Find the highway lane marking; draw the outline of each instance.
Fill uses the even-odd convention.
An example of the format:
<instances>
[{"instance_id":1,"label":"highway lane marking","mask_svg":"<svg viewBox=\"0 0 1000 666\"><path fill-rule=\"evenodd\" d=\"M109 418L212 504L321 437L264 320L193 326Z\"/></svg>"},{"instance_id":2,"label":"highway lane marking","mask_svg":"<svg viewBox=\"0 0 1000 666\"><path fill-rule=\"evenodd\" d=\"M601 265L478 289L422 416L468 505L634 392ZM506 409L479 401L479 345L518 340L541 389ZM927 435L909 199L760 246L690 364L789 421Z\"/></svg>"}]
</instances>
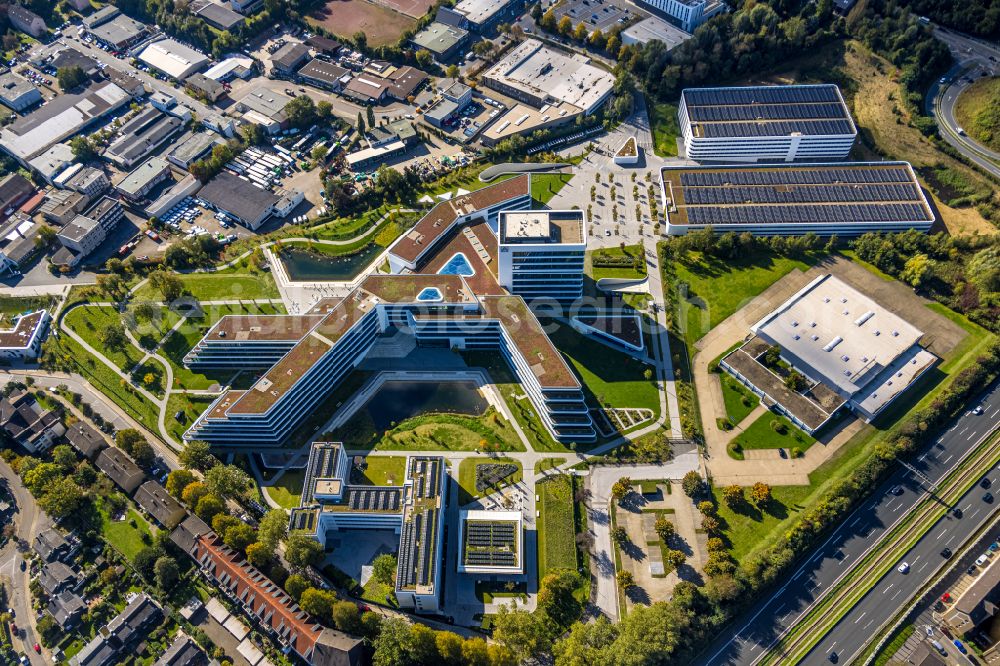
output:
<instances>
[{"instance_id":1,"label":"highway lane marking","mask_svg":"<svg viewBox=\"0 0 1000 666\"><path fill-rule=\"evenodd\" d=\"M848 527L852 527L859 522L862 518L863 517L859 516L857 518L848 525Z\"/></svg>"},{"instance_id":2,"label":"highway lane marking","mask_svg":"<svg viewBox=\"0 0 1000 666\"><path fill-rule=\"evenodd\" d=\"M970 518L974 518L978 513L981 510L978 508L971 514Z\"/></svg>"},{"instance_id":3,"label":"highway lane marking","mask_svg":"<svg viewBox=\"0 0 1000 666\"><path fill-rule=\"evenodd\" d=\"M865 617L866 613L867 612L863 612L859 618L853 622L856 624L862 619Z\"/></svg>"},{"instance_id":4,"label":"highway lane marking","mask_svg":"<svg viewBox=\"0 0 1000 666\"><path fill-rule=\"evenodd\" d=\"M941 531L936 538L936 540L938 540L942 537L946 535L948 533L945 531Z\"/></svg>"},{"instance_id":5,"label":"highway lane marking","mask_svg":"<svg viewBox=\"0 0 1000 666\"><path fill-rule=\"evenodd\" d=\"M977 434L975 431L971 433L970 434L966 439L968 440L966 441L971 440L971 438Z\"/></svg>"},{"instance_id":6,"label":"highway lane marking","mask_svg":"<svg viewBox=\"0 0 1000 666\"><path fill-rule=\"evenodd\" d=\"M955 535L953 535L946 541L946 545L950 545L953 540Z\"/></svg>"},{"instance_id":7,"label":"highway lane marking","mask_svg":"<svg viewBox=\"0 0 1000 666\"><path fill-rule=\"evenodd\" d=\"M890 583L883 591L882 593L884 594L887 592L893 587L894 583Z\"/></svg>"},{"instance_id":8,"label":"highway lane marking","mask_svg":"<svg viewBox=\"0 0 1000 666\"><path fill-rule=\"evenodd\" d=\"M927 565L929 563L925 562L924 562L917 571L918 573L924 569Z\"/></svg>"},{"instance_id":9,"label":"highway lane marking","mask_svg":"<svg viewBox=\"0 0 1000 666\"><path fill-rule=\"evenodd\" d=\"M954 456L954 454L952 454L942 461L942 464L947 464Z\"/></svg>"},{"instance_id":10,"label":"highway lane marking","mask_svg":"<svg viewBox=\"0 0 1000 666\"><path fill-rule=\"evenodd\" d=\"M969 428L967 425L966 427L962 429L959 433L959 435L961 435L965 433Z\"/></svg>"},{"instance_id":11,"label":"highway lane marking","mask_svg":"<svg viewBox=\"0 0 1000 666\"><path fill-rule=\"evenodd\" d=\"M891 599L892 600L893 600L902 592L902 588L898 588L896 592Z\"/></svg>"},{"instance_id":12,"label":"highway lane marking","mask_svg":"<svg viewBox=\"0 0 1000 666\"><path fill-rule=\"evenodd\" d=\"M991 418L995 418L999 413L1000 415L1000 408L999 408L989 417Z\"/></svg>"},{"instance_id":13,"label":"highway lane marking","mask_svg":"<svg viewBox=\"0 0 1000 666\"><path fill-rule=\"evenodd\" d=\"M832 650L835 645L836 645L837 641L834 641L826 651L828 653Z\"/></svg>"}]
</instances>

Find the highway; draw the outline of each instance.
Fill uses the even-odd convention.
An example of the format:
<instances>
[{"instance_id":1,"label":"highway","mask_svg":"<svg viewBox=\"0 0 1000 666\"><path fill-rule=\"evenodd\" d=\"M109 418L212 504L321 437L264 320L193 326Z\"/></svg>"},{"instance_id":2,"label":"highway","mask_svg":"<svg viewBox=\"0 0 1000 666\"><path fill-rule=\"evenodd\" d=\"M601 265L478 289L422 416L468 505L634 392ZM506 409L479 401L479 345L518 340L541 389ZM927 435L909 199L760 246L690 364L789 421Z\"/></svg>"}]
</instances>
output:
<instances>
[{"instance_id":1,"label":"highway","mask_svg":"<svg viewBox=\"0 0 1000 666\"><path fill-rule=\"evenodd\" d=\"M930 444L912 465L922 478L902 466L881 486L843 521L839 527L789 575L788 582L764 601L753 608L751 615L738 618L722 630L718 638L693 663L705 665L735 664L748 665L756 663L783 633L798 622L824 592L833 585L856 562L898 521L908 515L927 493L926 479L935 484L945 478L964 455L988 434L1000 425L1000 385L993 387L978 400L970 401L970 405L982 404L983 413L979 415L968 412L959 417L953 426ZM984 510L976 511L983 503L978 498L960 521L942 523L955 528L947 534L953 537L971 534L977 521L981 522L989 512ZM915 589L928 579L936 567L928 565L918 571L919 566L933 560L924 554L909 574L906 583ZM852 640L859 641L868 636L862 629L878 626L877 611L868 611L860 626L849 625L846 634L852 630L857 634ZM839 627L821 643L820 660L827 658L824 652L834 641L839 641L831 650L850 652L847 640L840 638ZM885 605L899 606L895 586L886 596ZM929 549L936 558L943 544ZM970 501L963 499L960 506L964 507Z\"/></svg>"},{"instance_id":2,"label":"highway","mask_svg":"<svg viewBox=\"0 0 1000 666\"><path fill-rule=\"evenodd\" d=\"M954 116L955 105L962 90L982 74L995 75L1000 66L1000 47L950 30L935 28L934 35L948 46L957 64L943 77L944 83L934 83L928 92L926 100L927 114L933 115L938 125L941 137L968 159L987 172L1000 178L1000 154L979 144L966 135L959 134L959 125Z\"/></svg>"}]
</instances>

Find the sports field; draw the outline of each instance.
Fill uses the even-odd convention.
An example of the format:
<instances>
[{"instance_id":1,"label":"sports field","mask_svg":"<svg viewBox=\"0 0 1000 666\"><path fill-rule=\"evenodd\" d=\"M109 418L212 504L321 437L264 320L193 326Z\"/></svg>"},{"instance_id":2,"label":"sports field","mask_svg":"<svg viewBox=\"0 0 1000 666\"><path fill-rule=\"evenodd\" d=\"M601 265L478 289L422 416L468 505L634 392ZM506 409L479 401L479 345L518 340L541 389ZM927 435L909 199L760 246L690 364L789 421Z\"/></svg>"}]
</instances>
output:
<instances>
[{"instance_id":1,"label":"sports field","mask_svg":"<svg viewBox=\"0 0 1000 666\"><path fill-rule=\"evenodd\" d=\"M395 43L405 31L414 27L417 22L415 17L422 16L431 5L427 0L384 0L378 4L364 0L328 0L324 5L310 14L310 20L343 38L349 38L359 32L365 33L369 46L379 46Z\"/></svg>"}]
</instances>

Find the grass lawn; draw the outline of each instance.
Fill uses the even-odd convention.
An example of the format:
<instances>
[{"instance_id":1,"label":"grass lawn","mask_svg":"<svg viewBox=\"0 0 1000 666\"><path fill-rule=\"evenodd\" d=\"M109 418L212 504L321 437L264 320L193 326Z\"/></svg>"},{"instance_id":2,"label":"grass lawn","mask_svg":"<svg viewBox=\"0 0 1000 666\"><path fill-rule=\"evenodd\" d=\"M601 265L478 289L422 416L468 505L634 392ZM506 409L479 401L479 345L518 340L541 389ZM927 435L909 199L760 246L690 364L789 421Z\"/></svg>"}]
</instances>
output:
<instances>
[{"instance_id":1,"label":"grass lawn","mask_svg":"<svg viewBox=\"0 0 1000 666\"><path fill-rule=\"evenodd\" d=\"M678 155L677 142L680 132L677 115L678 109L677 104L663 103L656 102L647 96L647 106L656 154L662 157L669 156L674 156Z\"/></svg>"},{"instance_id":2,"label":"grass lawn","mask_svg":"<svg viewBox=\"0 0 1000 666\"><path fill-rule=\"evenodd\" d=\"M361 598L369 602L398 607L394 592L394 586L378 582L371 577L363 588L363 592Z\"/></svg>"},{"instance_id":3,"label":"grass lawn","mask_svg":"<svg viewBox=\"0 0 1000 666\"><path fill-rule=\"evenodd\" d=\"M550 338L576 372L589 395L590 405L609 404L613 407L630 408L647 408L653 411L654 419L658 417L659 409L658 389L655 382L644 378L643 373L649 366L629 355L611 348L565 325L560 325L558 329L550 334Z\"/></svg>"},{"instance_id":4,"label":"grass lawn","mask_svg":"<svg viewBox=\"0 0 1000 666\"><path fill-rule=\"evenodd\" d=\"M718 375L720 380L726 411L730 420L734 425L738 424L750 414L759 403L759 397L748 389L728 373L721 370Z\"/></svg>"},{"instance_id":5,"label":"grass lawn","mask_svg":"<svg viewBox=\"0 0 1000 666\"><path fill-rule=\"evenodd\" d=\"M778 280L796 268L804 271L811 267L820 257L807 255L799 259L758 252L751 256L732 260L704 256L696 251L674 265L677 284L687 284L687 296L680 290L682 314L681 325L686 325L685 336L690 346L726 318L735 312Z\"/></svg>"},{"instance_id":6,"label":"grass lawn","mask_svg":"<svg viewBox=\"0 0 1000 666\"><path fill-rule=\"evenodd\" d=\"M556 467L566 462L566 457L549 457L538 460L535 464L534 471L537 474Z\"/></svg>"},{"instance_id":7,"label":"grass lawn","mask_svg":"<svg viewBox=\"0 0 1000 666\"><path fill-rule=\"evenodd\" d=\"M523 469L521 463L510 458L500 457L493 458L487 457L481 458L466 458L460 461L458 473L459 495L459 504L464 505L492 492L496 489L489 488L481 494L476 488L476 470L480 465L491 464L516 464L517 470L503 480L500 485L502 487L520 482L523 477Z\"/></svg>"},{"instance_id":8,"label":"grass lawn","mask_svg":"<svg viewBox=\"0 0 1000 666\"><path fill-rule=\"evenodd\" d=\"M531 174L531 195L534 201L542 205L547 204L575 175L571 173L541 173L541 174Z\"/></svg>"},{"instance_id":9,"label":"grass lawn","mask_svg":"<svg viewBox=\"0 0 1000 666\"><path fill-rule=\"evenodd\" d=\"M496 582L476 581L475 586L475 595L478 600L484 603L491 603L496 600L501 601L507 599L526 597L527 587L525 582L517 583L513 581L503 582Z\"/></svg>"},{"instance_id":10,"label":"grass lawn","mask_svg":"<svg viewBox=\"0 0 1000 666\"><path fill-rule=\"evenodd\" d=\"M803 453L817 440L795 426L783 416L769 412L759 417L729 443L730 455L741 458L737 452L741 450L752 449L773 449L782 448L791 449L796 448ZM781 434L775 431L770 425L772 421L777 421L784 426L785 433Z\"/></svg>"},{"instance_id":11,"label":"grass lawn","mask_svg":"<svg viewBox=\"0 0 1000 666\"><path fill-rule=\"evenodd\" d=\"M646 266L643 256L642 245L626 245L624 250L620 247L604 248L591 252L592 278L596 281L603 278L615 278L638 279L646 277L647 273ZM602 259L607 259L609 264L624 257L630 259L636 259L637 263L624 266L598 266Z\"/></svg>"},{"instance_id":12,"label":"grass lawn","mask_svg":"<svg viewBox=\"0 0 1000 666\"><path fill-rule=\"evenodd\" d=\"M151 544L152 532L150 526L140 514L130 507L126 511L125 519L120 521L112 521L103 503L100 508L102 519L102 534L105 540L130 561L132 561L138 552L148 544L143 539L144 534ZM131 521L135 521L136 527L132 527Z\"/></svg>"},{"instance_id":13,"label":"grass lawn","mask_svg":"<svg viewBox=\"0 0 1000 666\"><path fill-rule=\"evenodd\" d=\"M214 400L214 396L176 392L168 398L165 420L165 424L168 431L178 442L182 441L183 434ZM183 412L183 420L175 419L176 412Z\"/></svg>"},{"instance_id":14,"label":"grass lawn","mask_svg":"<svg viewBox=\"0 0 1000 666\"><path fill-rule=\"evenodd\" d=\"M538 557L538 576L540 581L549 570L564 568L576 571L578 564L575 537L575 517L572 476L559 475L539 482L536 486L536 493L539 497L537 508L539 512L537 523Z\"/></svg>"},{"instance_id":15,"label":"grass lawn","mask_svg":"<svg viewBox=\"0 0 1000 666\"><path fill-rule=\"evenodd\" d=\"M489 408L483 416L476 417L452 414L434 413L420 415L401 422L393 428L384 432L376 432L371 417L365 409L360 409L338 429L329 435L335 441L342 441L349 450L415 451L478 451L485 442L500 451L523 451L524 447L513 428L495 409Z\"/></svg>"},{"instance_id":16,"label":"grass lawn","mask_svg":"<svg viewBox=\"0 0 1000 666\"><path fill-rule=\"evenodd\" d=\"M108 347L100 340L101 332L111 327L124 328L121 315L115 308L108 306L79 306L68 312L64 318L65 323L86 342L92 347L99 351L124 372L128 373L142 357L144 353L129 342L121 350L115 350Z\"/></svg>"},{"instance_id":17,"label":"grass lawn","mask_svg":"<svg viewBox=\"0 0 1000 666\"><path fill-rule=\"evenodd\" d=\"M992 112L994 119L1000 106L1000 77L985 77L978 79L963 90L956 103L955 110L955 116L958 123L971 137L994 150L1000 150L1000 136L995 130L991 131L987 125L979 121L980 117L985 118Z\"/></svg>"},{"instance_id":18,"label":"grass lawn","mask_svg":"<svg viewBox=\"0 0 1000 666\"><path fill-rule=\"evenodd\" d=\"M5 322L20 314L36 311L40 309L46 309L51 312L56 304L56 299L50 296L14 297L4 296L0 298L0 314Z\"/></svg>"},{"instance_id":19,"label":"grass lawn","mask_svg":"<svg viewBox=\"0 0 1000 666\"><path fill-rule=\"evenodd\" d=\"M263 273L259 275L233 274L196 273L194 274L178 275L188 293L196 299L202 301L261 299L275 299L280 297L273 279L269 273ZM162 301L162 295L147 282L134 293L134 300Z\"/></svg>"},{"instance_id":20,"label":"grass lawn","mask_svg":"<svg viewBox=\"0 0 1000 666\"><path fill-rule=\"evenodd\" d=\"M367 456L365 460L365 467L363 471L352 471L352 482L365 485L384 486L401 486L405 474L406 456Z\"/></svg>"},{"instance_id":21,"label":"grass lawn","mask_svg":"<svg viewBox=\"0 0 1000 666\"><path fill-rule=\"evenodd\" d=\"M305 474L305 470L287 470L273 485L263 486L262 490L275 502L285 509L291 509L299 506L301 499L301 492Z\"/></svg>"}]
</instances>

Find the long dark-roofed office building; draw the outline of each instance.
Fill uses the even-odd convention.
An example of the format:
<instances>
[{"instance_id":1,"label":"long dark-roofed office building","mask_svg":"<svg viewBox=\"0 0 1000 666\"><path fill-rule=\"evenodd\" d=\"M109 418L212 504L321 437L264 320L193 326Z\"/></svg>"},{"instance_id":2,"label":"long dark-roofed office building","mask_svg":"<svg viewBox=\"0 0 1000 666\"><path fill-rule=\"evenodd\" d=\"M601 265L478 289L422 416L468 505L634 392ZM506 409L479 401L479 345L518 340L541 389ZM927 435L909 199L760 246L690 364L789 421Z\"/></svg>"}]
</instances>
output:
<instances>
[{"instance_id":1,"label":"long dark-roofed office building","mask_svg":"<svg viewBox=\"0 0 1000 666\"><path fill-rule=\"evenodd\" d=\"M800 235L812 232L822 236L856 236L867 232L916 230L927 232L934 223L935 217L910 165L905 162L699 167L665 167L661 169L661 195L666 217L668 235L680 235L710 227L717 232L749 232L759 235Z\"/></svg>"},{"instance_id":2,"label":"long dark-roofed office building","mask_svg":"<svg viewBox=\"0 0 1000 666\"><path fill-rule=\"evenodd\" d=\"M688 158L700 162L771 162L820 161L846 159L855 141L857 130L838 87L830 84L686 89L682 92L678 115Z\"/></svg>"}]
</instances>

